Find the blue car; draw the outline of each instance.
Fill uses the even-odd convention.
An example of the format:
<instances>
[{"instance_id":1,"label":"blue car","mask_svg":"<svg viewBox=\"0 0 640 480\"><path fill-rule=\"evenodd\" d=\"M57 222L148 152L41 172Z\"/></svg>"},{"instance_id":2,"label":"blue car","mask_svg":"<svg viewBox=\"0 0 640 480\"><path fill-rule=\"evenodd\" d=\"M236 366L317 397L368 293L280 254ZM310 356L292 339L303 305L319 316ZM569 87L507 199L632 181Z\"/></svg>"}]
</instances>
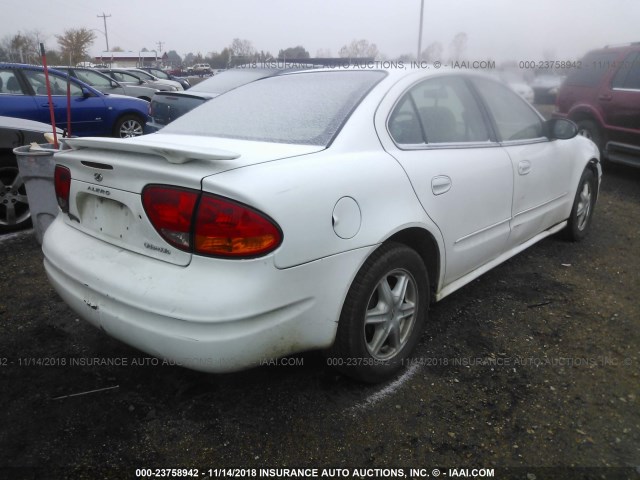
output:
<instances>
[{"instance_id":1,"label":"blue car","mask_svg":"<svg viewBox=\"0 0 640 480\"><path fill-rule=\"evenodd\" d=\"M71 101L71 135L76 136L112 136L122 138L141 135L148 116L149 103L143 100L119 95L107 95L72 77L70 81ZM41 66L0 63L0 115L50 123L50 113L44 71ZM49 77L57 127L67 128L67 75L54 69L49 69Z\"/></svg>"}]
</instances>

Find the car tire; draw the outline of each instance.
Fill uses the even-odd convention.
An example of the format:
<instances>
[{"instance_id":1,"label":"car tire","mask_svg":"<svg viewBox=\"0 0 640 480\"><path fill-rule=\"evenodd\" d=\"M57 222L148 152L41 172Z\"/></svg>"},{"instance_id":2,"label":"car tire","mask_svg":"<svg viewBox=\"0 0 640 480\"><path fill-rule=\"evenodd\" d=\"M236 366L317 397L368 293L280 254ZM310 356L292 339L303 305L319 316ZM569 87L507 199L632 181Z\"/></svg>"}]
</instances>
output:
<instances>
[{"instance_id":1,"label":"car tire","mask_svg":"<svg viewBox=\"0 0 640 480\"><path fill-rule=\"evenodd\" d=\"M597 195L597 184L595 174L590 168L586 168L581 176L578 188L575 196L573 205L567 225L564 230L564 235L567 240L576 242L582 240L587 236L591 223Z\"/></svg>"},{"instance_id":2,"label":"car tire","mask_svg":"<svg viewBox=\"0 0 640 480\"><path fill-rule=\"evenodd\" d=\"M128 138L143 135L144 121L139 117L135 115L122 115L116 122L113 131L113 136L119 138Z\"/></svg>"},{"instance_id":3,"label":"car tire","mask_svg":"<svg viewBox=\"0 0 640 480\"><path fill-rule=\"evenodd\" d=\"M25 184L20 174L15 157L10 155L4 156L3 154L0 158L0 233L10 232L31 226L31 216L27 196Z\"/></svg>"},{"instance_id":4,"label":"car tire","mask_svg":"<svg viewBox=\"0 0 640 480\"><path fill-rule=\"evenodd\" d=\"M590 139L595 143L599 151L601 156L603 155L604 143L603 135L601 130L595 121L589 120L581 120L576 123L578 127L578 134Z\"/></svg>"},{"instance_id":5,"label":"car tire","mask_svg":"<svg viewBox=\"0 0 640 480\"><path fill-rule=\"evenodd\" d=\"M381 246L369 257L357 274L350 288L343 306L333 347L329 350L327 363L334 366L343 373L362 382L374 383L387 380L396 374L407 363L407 359L420 338L424 327L429 300L429 280L423 260L415 250L398 243L389 243Z\"/></svg>"}]
</instances>

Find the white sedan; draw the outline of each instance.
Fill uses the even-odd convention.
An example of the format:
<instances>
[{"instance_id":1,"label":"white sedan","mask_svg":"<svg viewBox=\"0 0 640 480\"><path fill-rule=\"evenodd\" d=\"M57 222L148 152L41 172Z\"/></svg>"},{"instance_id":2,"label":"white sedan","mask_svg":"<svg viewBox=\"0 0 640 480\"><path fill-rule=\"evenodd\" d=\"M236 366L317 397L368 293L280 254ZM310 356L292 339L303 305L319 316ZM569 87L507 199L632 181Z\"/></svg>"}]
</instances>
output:
<instances>
[{"instance_id":1,"label":"white sedan","mask_svg":"<svg viewBox=\"0 0 640 480\"><path fill-rule=\"evenodd\" d=\"M484 75L438 70L321 69L266 78L228 92L181 117L156 134L129 139L86 138L65 140L70 149L56 154L55 185L61 213L47 231L43 245L46 271L57 292L81 317L116 338L143 351L196 370L226 372L251 367L282 356L312 349L325 349L330 363L353 377L367 382L385 381L400 370L422 335L430 301L436 302L546 236L562 231L571 240L581 240L589 229L601 178L598 149L567 120L546 120L506 85Z\"/></svg>"}]
</instances>

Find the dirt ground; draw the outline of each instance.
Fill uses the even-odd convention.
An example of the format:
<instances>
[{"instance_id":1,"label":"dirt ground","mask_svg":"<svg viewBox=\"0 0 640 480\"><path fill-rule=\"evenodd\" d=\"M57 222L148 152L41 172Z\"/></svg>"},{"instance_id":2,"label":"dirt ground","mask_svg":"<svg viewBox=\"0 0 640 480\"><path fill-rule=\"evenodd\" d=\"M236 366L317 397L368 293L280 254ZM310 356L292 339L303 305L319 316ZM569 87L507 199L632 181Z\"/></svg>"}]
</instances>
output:
<instances>
[{"instance_id":1,"label":"dirt ground","mask_svg":"<svg viewBox=\"0 0 640 480\"><path fill-rule=\"evenodd\" d=\"M374 469L416 468L425 470L414 478L436 478L435 467L444 478L459 476L461 468L495 468L495 478L538 480L545 478L640 478L640 300L640 171L613 166L606 170L590 236L579 245L549 237L432 307L428 327L406 372L390 384L374 386L356 384L327 367L321 354L311 353L290 358L287 365L267 366L236 374L208 375L165 364L112 339L79 319L50 288L43 270L41 252L31 232L0 237L0 478L141 478L139 470L156 469L198 469L198 478L255 477L252 471L221 472L214 469L311 468L356 469L362 478L388 478L392 472Z\"/></svg>"}]
</instances>

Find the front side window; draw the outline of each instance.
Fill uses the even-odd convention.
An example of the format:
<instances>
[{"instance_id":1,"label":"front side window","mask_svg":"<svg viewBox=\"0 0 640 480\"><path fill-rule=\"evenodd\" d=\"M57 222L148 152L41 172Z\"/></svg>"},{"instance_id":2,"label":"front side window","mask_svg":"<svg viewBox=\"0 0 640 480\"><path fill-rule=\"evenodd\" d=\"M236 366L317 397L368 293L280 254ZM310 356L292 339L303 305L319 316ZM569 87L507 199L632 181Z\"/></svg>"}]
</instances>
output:
<instances>
[{"instance_id":1,"label":"front side window","mask_svg":"<svg viewBox=\"0 0 640 480\"><path fill-rule=\"evenodd\" d=\"M38 95L47 95L47 90L45 76L44 72L33 70L24 70L24 73L37 96ZM67 95L67 78L49 72L49 80L52 95L57 96ZM79 97L83 96L81 88L71 82L70 87L70 96Z\"/></svg>"},{"instance_id":2,"label":"front side window","mask_svg":"<svg viewBox=\"0 0 640 480\"><path fill-rule=\"evenodd\" d=\"M328 145L361 100L386 74L379 71L335 71L299 73L272 77L250 83L230 91L207 102L176 120L163 129L163 133L199 135L269 142L311 145Z\"/></svg>"},{"instance_id":3,"label":"front side window","mask_svg":"<svg viewBox=\"0 0 640 480\"><path fill-rule=\"evenodd\" d=\"M541 119L531 107L516 93L505 85L493 80L478 77L473 80L474 84L482 97L494 121L500 141L516 141L543 138L543 124Z\"/></svg>"},{"instance_id":4,"label":"front side window","mask_svg":"<svg viewBox=\"0 0 640 480\"><path fill-rule=\"evenodd\" d=\"M394 140L399 144L485 142L489 140L489 132L477 103L463 78L450 76L426 80L411 88L398 103L391 115L388 124L389 131Z\"/></svg>"}]
</instances>

